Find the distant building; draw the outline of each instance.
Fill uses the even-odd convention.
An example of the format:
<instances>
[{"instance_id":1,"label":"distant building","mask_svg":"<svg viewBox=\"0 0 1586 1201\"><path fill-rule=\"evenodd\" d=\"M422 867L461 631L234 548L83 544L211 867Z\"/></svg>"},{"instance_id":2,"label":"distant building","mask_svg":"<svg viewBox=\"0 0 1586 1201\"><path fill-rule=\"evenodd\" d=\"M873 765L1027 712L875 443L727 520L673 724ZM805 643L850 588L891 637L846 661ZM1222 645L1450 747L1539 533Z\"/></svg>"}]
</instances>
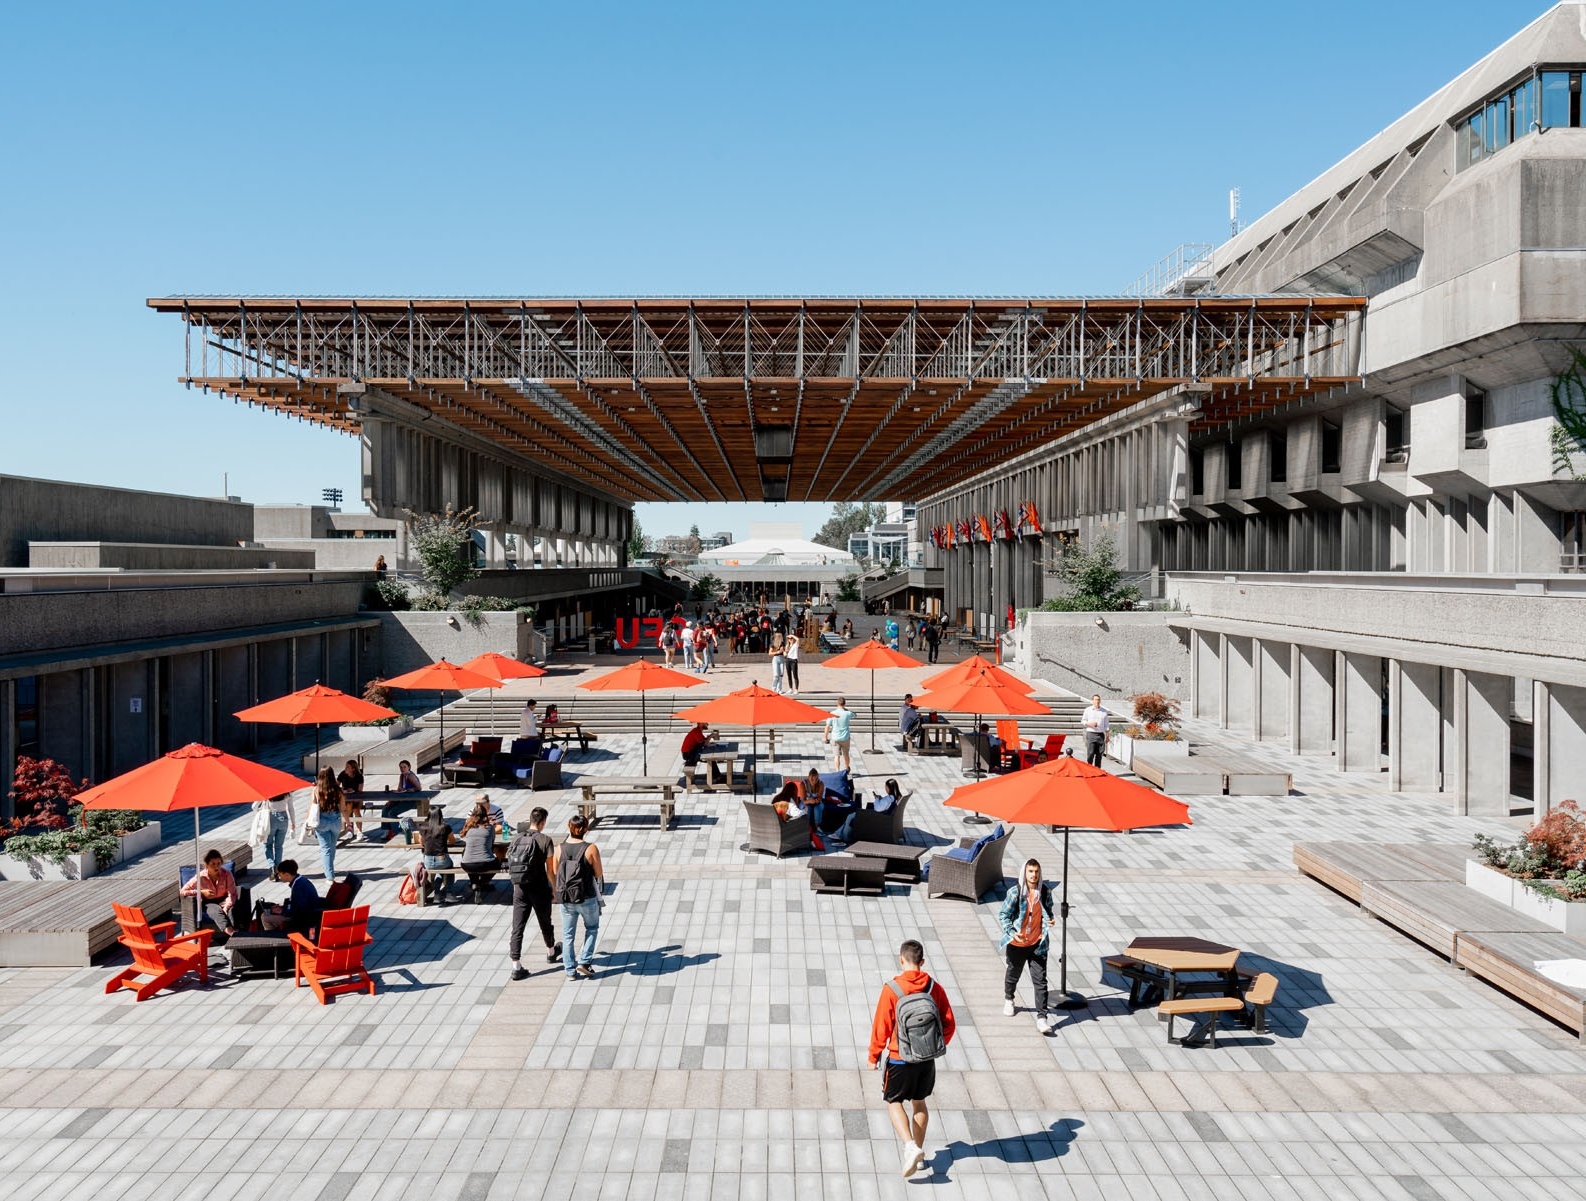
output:
<instances>
[{"instance_id":1,"label":"distant building","mask_svg":"<svg viewBox=\"0 0 1586 1201\"><path fill-rule=\"evenodd\" d=\"M378 517L370 513L344 513L319 505L270 504L253 506L254 518L253 540L265 548L313 552L316 569L370 571L382 555L391 571L408 569L406 528L402 519Z\"/></svg>"}]
</instances>

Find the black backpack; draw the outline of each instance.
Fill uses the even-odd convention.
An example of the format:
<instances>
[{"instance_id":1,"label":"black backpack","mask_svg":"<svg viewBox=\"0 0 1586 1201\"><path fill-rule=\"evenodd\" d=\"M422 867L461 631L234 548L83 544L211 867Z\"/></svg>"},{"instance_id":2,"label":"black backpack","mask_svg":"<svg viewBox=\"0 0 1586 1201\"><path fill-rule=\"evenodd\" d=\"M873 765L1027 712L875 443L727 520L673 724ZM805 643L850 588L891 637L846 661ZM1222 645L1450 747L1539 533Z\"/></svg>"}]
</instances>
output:
<instances>
[{"instance_id":1,"label":"black backpack","mask_svg":"<svg viewBox=\"0 0 1586 1201\"><path fill-rule=\"evenodd\" d=\"M563 843L554 888L553 900L559 904L577 904L593 898L594 893L590 883L586 878L593 875L586 862L587 848L589 844L580 842L576 844Z\"/></svg>"},{"instance_id":2,"label":"black backpack","mask_svg":"<svg viewBox=\"0 0 1586 1201\"><path fill-rule=\"evenodd\" d=\"M551 841L544 833L530 830L517 834L508 848L507 869L510 880L514 885L522 887L533 881L545 882L545 868Z\"/></svg>"}]
</instances>

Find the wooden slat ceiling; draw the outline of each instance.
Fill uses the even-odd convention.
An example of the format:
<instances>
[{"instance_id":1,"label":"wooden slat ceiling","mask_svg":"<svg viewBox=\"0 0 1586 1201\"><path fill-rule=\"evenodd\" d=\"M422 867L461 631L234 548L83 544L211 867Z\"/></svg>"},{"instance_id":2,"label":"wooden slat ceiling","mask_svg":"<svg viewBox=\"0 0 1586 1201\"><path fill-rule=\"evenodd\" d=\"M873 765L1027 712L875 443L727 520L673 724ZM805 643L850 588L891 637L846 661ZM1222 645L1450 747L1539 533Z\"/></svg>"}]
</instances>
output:
<instances>
[{"instance_id":1,"label":"wooden slat ceiling","mask_svg":"<svg viewBox=\"0 0 1586 1201\"><path fill-rule=\"evenodd\" d=\"M211 298L151 299L150 308L183 316L188 326L186 382L352 434L361 420L346 401L345 386L372 387L435 425L435 418L621 500L846 500L930 496L1142 400L1188 383L1197 386L1197 429L1209 429L1357 381L1358 340L1347 333L1367 304L1362 297L1276 297L917 300L793 299L662 300ZM792 455L763 458L756 451L756 430L786 426Z\"/></svg>"}]
</instances>

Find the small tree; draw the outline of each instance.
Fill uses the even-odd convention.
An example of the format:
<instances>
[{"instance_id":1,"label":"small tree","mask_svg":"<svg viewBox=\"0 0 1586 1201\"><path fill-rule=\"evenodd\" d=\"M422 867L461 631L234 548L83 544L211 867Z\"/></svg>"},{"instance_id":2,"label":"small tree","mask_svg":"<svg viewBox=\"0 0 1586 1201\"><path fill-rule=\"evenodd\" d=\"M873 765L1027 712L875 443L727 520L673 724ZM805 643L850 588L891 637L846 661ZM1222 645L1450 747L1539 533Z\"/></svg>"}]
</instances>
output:
<instances>
[{"instance_id":1,"label":"small tree","mask_svg":"<svg viewBox=\"0 0 1586 1201\"><path fill-rule=\"evenodd\" d=\"M72 798L89 785L88 780L74 781L64 766L54 760L19 756L16 762L13 786L9 794L15 815L14 829L52 830L65 829L70 823L69 816Z\"/></svg>"},{"instance_id":2,"label":"small tree","mask_svg":"<svg viewBox=\"0 0 1586 1201\"><path fill-rule=\"evenodd\" d=\"M836 600L840 602L859 602L862 598L858 574L851 574L843 577L839 580Z\"/></svg>"},{"instance_id":3,"label":"small tree","mask_svg":"<svg viewBox=\"0 0 1586 1201\"><path fill-rule=\"evenodd\" d=\"M1550 441L1556 473L1577 481L1586 480L1586 473L1576 468L1574 462L1575 456L1586 455L1586 355L1579 350L1572 350L1572 363L1550 384L1550 394L1556 422L1550 432Z\"/></svg>"},{"instance_id":4,"label":"small tree","mask_svg":"<svg viewBox=\"0 0 1586 1201\"><path fill-rule=\"evenodd\" d=\"M706 574L693 583L690 588L689 599L697 601L713 600L719 597L724 590L723 582L713 574Z\"/></svg>"},{"instance_id":5,"label":"small tree","mask_svg":"<svg viewBox=\"0 0 1586 1201\"><path fill-rule=\"evenodd\" d=\"M696 556L702 552L702 541L699 527L697 523L692 525L686 543L686 553Z\"/></svg>"},{"instance_id":6,"label":"small tree","mask_svg":"<svg viewBox=\"0 0 1586 1201\"><path fill-rule=\"evenodd\" d=\"M425 593L433 604L419 607L443 607L453 589L479 576L480 572L474 565L472 535L477 526L477 512L471 508L454 511L449 504L441 514L419 514L408 510L407 526L410 551L418 560Z\"/></svg>"},{"instance_id":7,"label":"small tree","mask_svg":"<svg viewBox=\"0 0 1586 1201\"><path fill-rule=\"evenodd\" d=\"M1041 607L1044 611L1069 611L1073 612L1114 611L1131 607L1141 597L1137 587L1121 584L1122 574L1118 568L1116 544L1110 534L1104 533L1094 538L1087 548L1076 543L1064 548L1055 566L1055 572L1063 583L1064 595L1045 601Z\"/></svg>"},{"instance_id":8,"label":"small tree","mask_svg":"<svg viewBox=\"0 0 1586 1201\"><path fill-rule=\"evenodd\" d=\"M649 552L652 548L652 539L643 532L640 522L636 516L633 521L632 531L627 543L628 554L630 562L635 561L642 555Z\"/></svg>"}]
</instances>

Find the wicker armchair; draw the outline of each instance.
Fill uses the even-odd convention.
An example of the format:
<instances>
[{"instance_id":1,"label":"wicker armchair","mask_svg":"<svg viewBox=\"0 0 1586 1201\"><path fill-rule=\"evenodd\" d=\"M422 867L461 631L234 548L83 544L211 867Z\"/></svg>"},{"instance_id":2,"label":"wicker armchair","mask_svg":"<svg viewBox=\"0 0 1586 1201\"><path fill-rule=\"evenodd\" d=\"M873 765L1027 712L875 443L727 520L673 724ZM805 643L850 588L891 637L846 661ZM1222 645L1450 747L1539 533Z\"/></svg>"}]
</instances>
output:
<instances>
[{"instance_id":1,"label":"wicker armchair","mask_svg":"<svg viewBox=\"0 0 1586 1201\"><path fill-rule=\"evenodd\" d=\"M990 888L1003 880L1003 863L1004 850L1012 832L1010 827L1001 837L987 844L973 860L967 861L950 858L944 854L932 854L929 866L928 896L954 896L976 901ZM977 840L967 838L960 840L960 846L969 847Z\"/></svg>"},{"instance_id":2,"label":"wicker armchair","mask_svg":"<svg viewBox=\"0 0 1586 1201\"><path fill-rule=\"evenodd\" d=\"M988 735L977 731L964 731L959 738L962 772L966 775L975 775L978 758L979 774L989 774L1000 770L1001 764L993 762Z\"/></svg>"},{"instance_id":3,"label":"wicker armchair","mask_svg":"<svg viewBox=\"0 0 1586 1201\"><path fill-rule=\"evenodd\" d=\"M774 855L780 858L791 852L810 850L811 843L811 820L808 813L782 820L771 803L742 800L749 824L748 849Z\"/></svg>"},{"instance_id":4,"label":"wicker armchair","mask_svg":"<svg viewBox=\"0 0 1586 1201\"><path fill-rule=\"evenodd\" d=\"M871 808L860 809L855 815L852 833L854 842L872 842L892 844L901 844L904 839L904 813L912 793L906 793L892 809L879 813Z\"/></svg>"}]
</instances>

